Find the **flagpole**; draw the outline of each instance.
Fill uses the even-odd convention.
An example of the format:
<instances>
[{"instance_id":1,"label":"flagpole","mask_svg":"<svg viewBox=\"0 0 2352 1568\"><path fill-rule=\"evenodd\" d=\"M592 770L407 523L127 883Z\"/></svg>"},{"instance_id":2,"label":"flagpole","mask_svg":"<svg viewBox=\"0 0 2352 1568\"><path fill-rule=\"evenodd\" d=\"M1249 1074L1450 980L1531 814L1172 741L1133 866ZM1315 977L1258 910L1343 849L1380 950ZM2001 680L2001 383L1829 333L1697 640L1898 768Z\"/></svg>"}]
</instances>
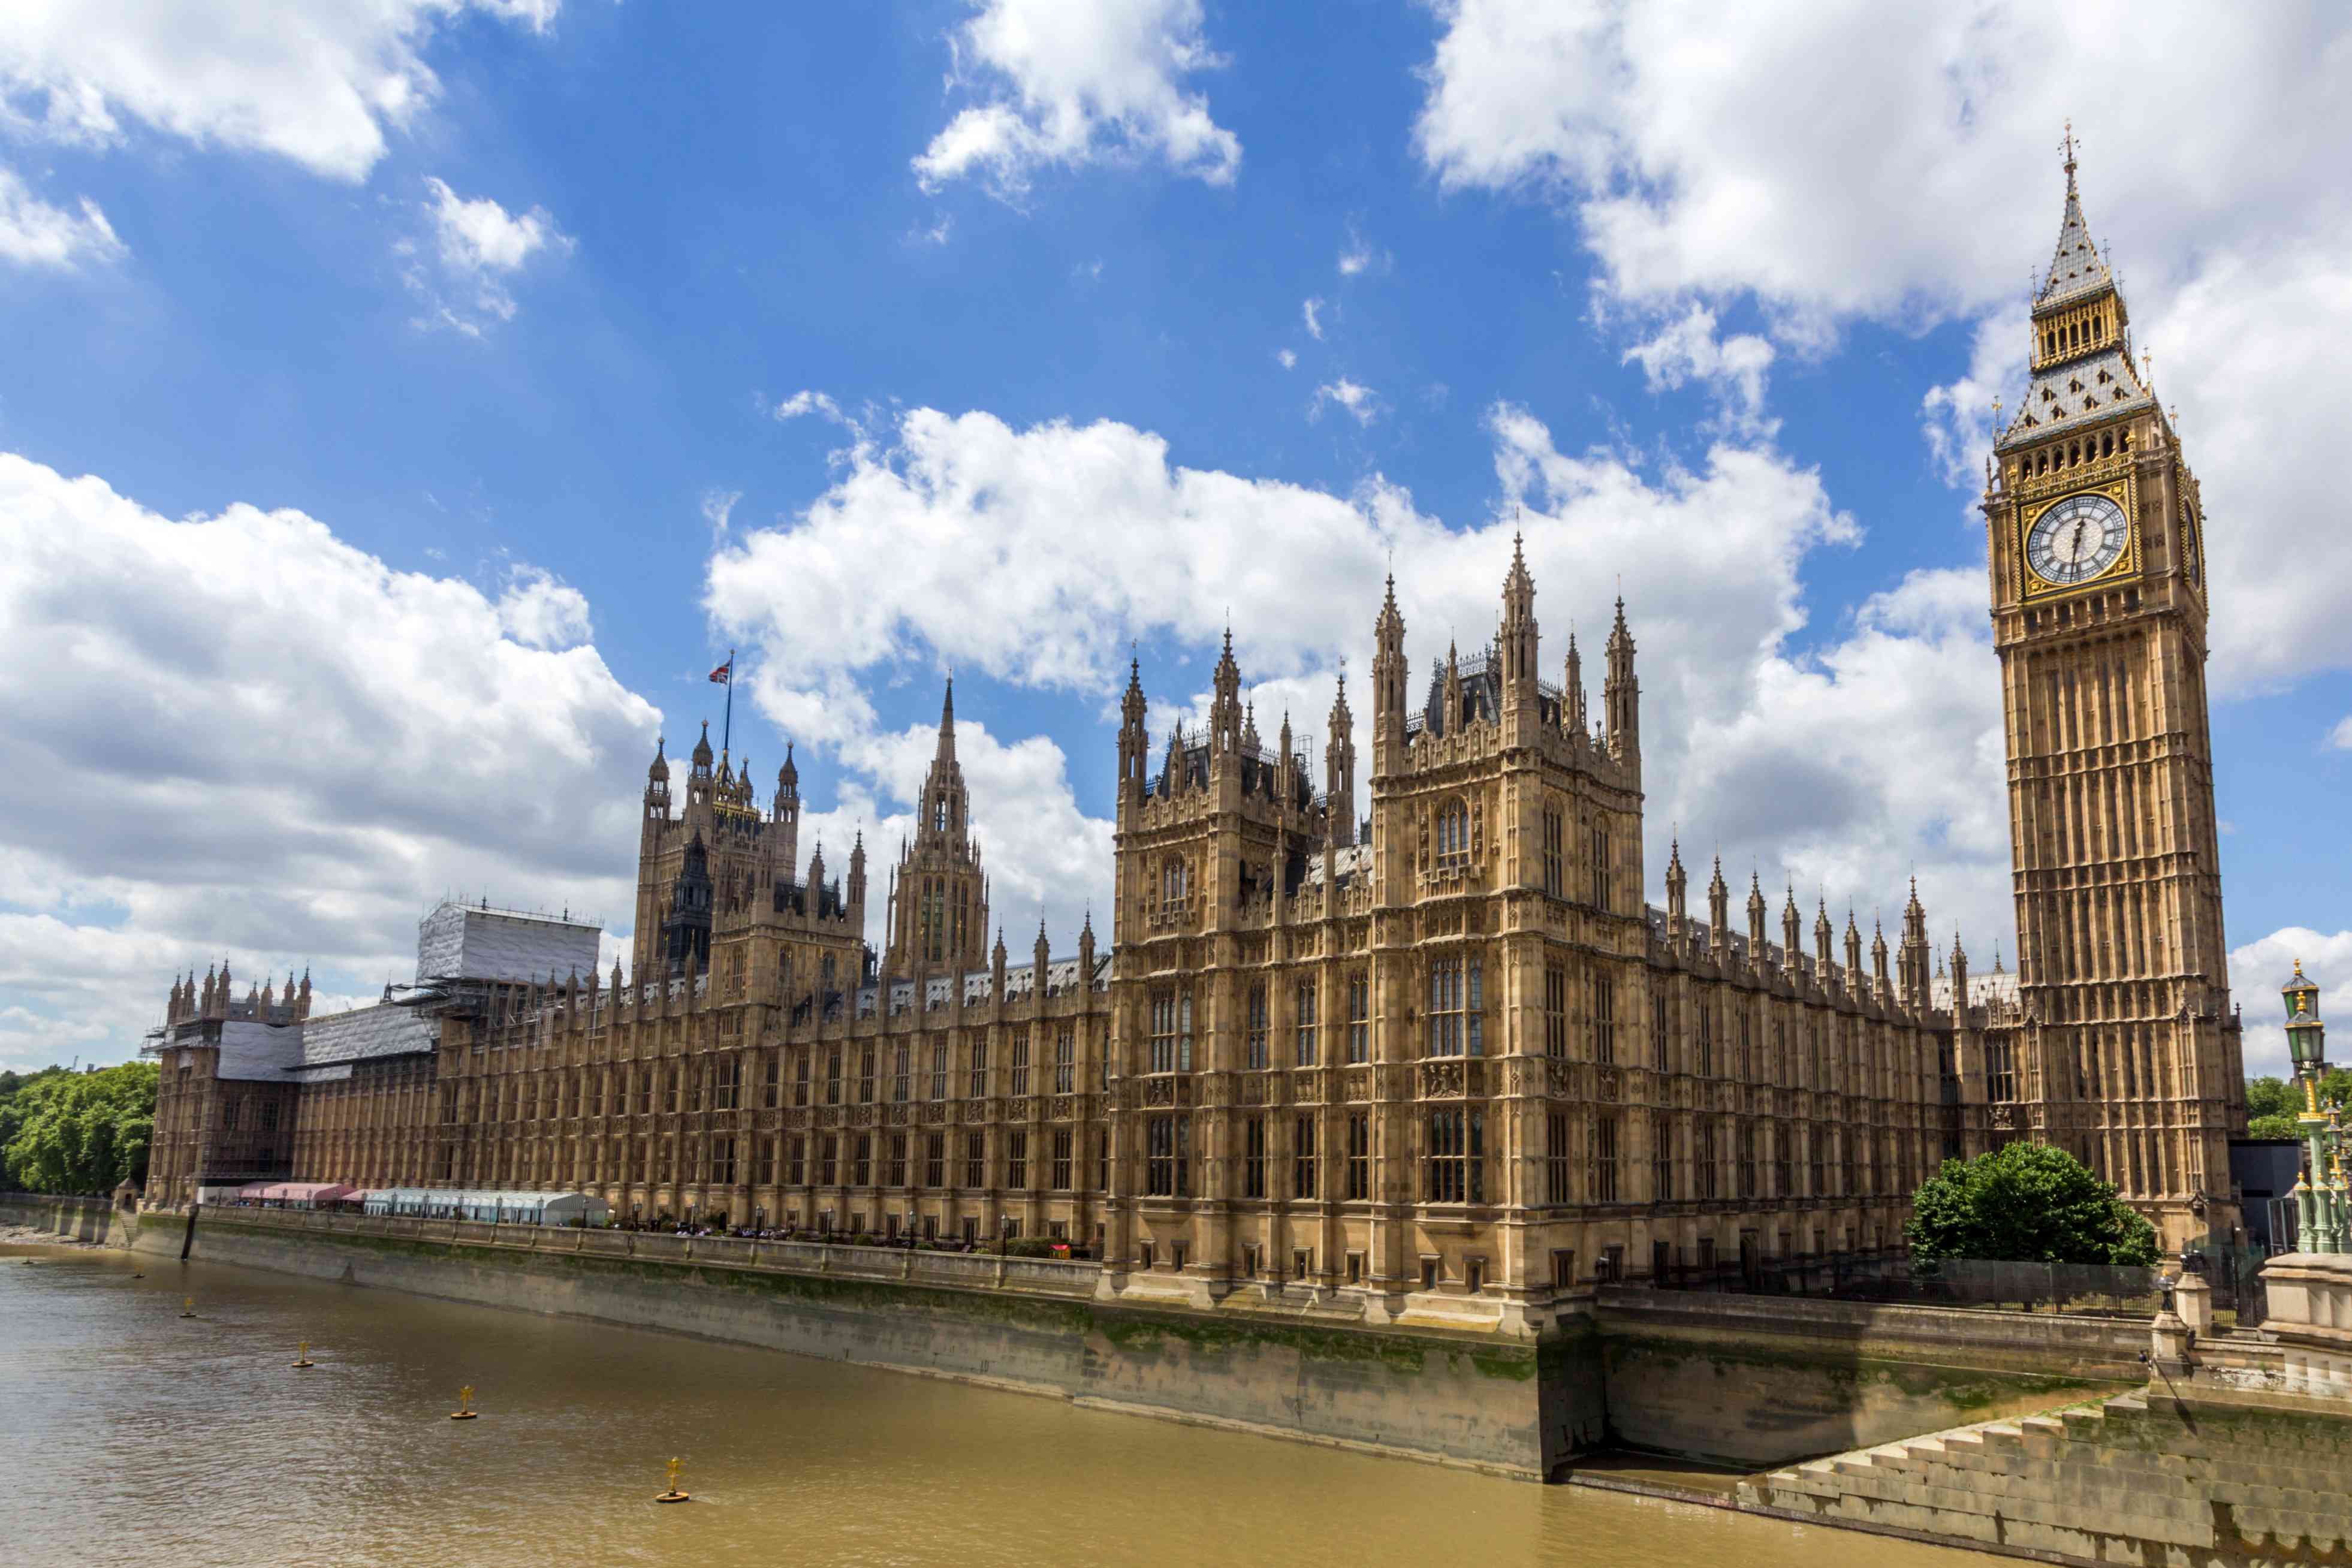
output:
<instances>
[{"instance_id":1,"label":"flagpole","mask_svg":"<svg viewBox=\"0 0 2352 1568\"><path fill-rule=\"evenodd\" d=\"M727 662L728 689L722 731L722 754L729 752L731 742L731 703L733 682L732 666L736 651L730 647L729 658Z\"/></svg>"}]
</instances>

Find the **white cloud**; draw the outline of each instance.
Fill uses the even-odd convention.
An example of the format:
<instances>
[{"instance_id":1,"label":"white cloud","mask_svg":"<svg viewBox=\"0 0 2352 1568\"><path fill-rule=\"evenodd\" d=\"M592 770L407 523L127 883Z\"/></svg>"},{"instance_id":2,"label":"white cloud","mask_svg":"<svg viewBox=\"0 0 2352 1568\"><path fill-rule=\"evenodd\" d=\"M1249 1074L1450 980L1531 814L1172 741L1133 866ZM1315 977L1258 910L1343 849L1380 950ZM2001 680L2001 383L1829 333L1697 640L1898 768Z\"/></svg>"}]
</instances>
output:
<instances>
[{"instance_id":1,"label":"white cloud","mask_svg":"<svg viewBox=\"0 0 2352 1568\"><path fill-rule=\"evenodd\" d=\"M506 635L526 647L542 649L562 649L587 642L593 636L589 606L585 596L542 568L521 565L509 572L507 585L498 602L499 623Z\"/></svg>"},{"instance_id":2,"label":"white cloud","mask_svg":"<svg viewBox=\"0 0 2352 1568\"><path fill-rule=\"evenodd\" d=\"M492 198L461 198L443 180L427 178L430 199L423 208L430 223L434 256L429 261L415 245L404 242L398 249L407 258L403 279L428 305L427 324L448 325L470 336L479 336L490 321L511 321L518 309L509 286L512 279L537 256L569 252L575 242L561 232L544 208L536 206L517 216Z\"/></svg>"},{"instance_id":3,"label":"white cloud","mask_svg":"<svg viewBox=\"0 0 2352 1568\"><path fill-rule=\"evenodd\" d=\"M1369 426L1384 411L1385 405L1374 390L1343 376L1318 387L1307 411L1310 419L1318 418L1327 406L1336 405L1354 417L1360 426Z\"/></svg>"},{"instance_id":4,"label":"white cloud","mask_svg":"<svg viewBox=\"0 0 2352 1568\"><path fill-rule=\"evenodd\" d=\"M968 0L974 13L953 35L956 60L951 83L982 99L961 109L912 163L926 191L959 179L978 177L1008 201L1023 195L1041 168L1158 159L1175 172L1217 185L1233 182L1242 156L1238 139L1213 121L1205 97L1185 90L1184 79L1223 64L1206 43L1200 0Z\"/></svg>"},{"instance_id":5,"label":"white cloud","mask_svg":"<svg viewBox=\"0 0 2352 1568\"><path fill-rule=\"evenodd\" d=\"M2328 740L2328 744L2335 749L2352 750L2352 716L2348 716L2337 723L2331 731Z\"/></svg>"},{"instance_id":6,"label":"white cloud","mask_svg":"<svg viewBox=\"0 0 2352 1568\"><path fill-rule=\"evenodd\" d=\"M860 424L843 410L835 400L822 391L803 389L777 403L771 411L772 417L780 422L787 422L813 414L856 434L860 432Z\"/></svg>"},{"instance_id":7,"label":"white cloud","mask_svg":"<svg viewBox=\"0 0 2352 1568\"><path fill-rule=\"evenodd\" d=\"M1640 363L1651 391L1677 388L1693 380L1711 386L1720 402L1724 417L1738 428L1753 429L1761 418L1767 375L1776 353L1769 342L1751 333L1718 338L1716 313L1694 302L1683 314L1664 323L1653 337L1624 351L1622 363Z\"/></svg>"},{"instance_id":8,"label":"white cloud","mask_svg":"<svg viewBox=\"0 0 2352 1568\"><path fill-rule=\"evenodd\" d=\"M1668 826L1679 819L1689 848L1719 839L1729 859L1826 889L1837 907L1900 903L1903 874L1916 863L1934 917L1966 921L1979 963L2007 929L1997 676L1981 632L1980 578L1924 573L1874 602L1820 649L1797 650L1807 622L1799 568L1811 551L1851 545L1859 529L1831 505L1818 476L1767 448L1718 441L1697 466L1649 472L1620 450L1560 451L1542 420L1503 405L1487 413L1500 495L1491 516L1452 529L1417 510L1409 494L1376 476L1352 496L1174 465L1161 438L1119 424L1010 426L990 415L917 409L899 416L888 437L846 456L832 485L795 520L740 536L712 557L705 603L729 638L761 651L753 691L765 712L803 743L834 746L853 767L879 769L868 689L950 664L1020 688L1066 693L1107 710L1125 679L1127 640L1211 649L1228 623L1268 742L1287 708L1300 737L1319 736L1339 659L1363 671L1383 573L1394 560L1416 695L1449 641L1473 648L1492 632L1515 527L1524 530L1552 672L1576 622L1597 712L1612 580L1623 592L1640 652L1653 892L1660 886ZM1175 715L1201 708L1202 664L1147 669L1156 746ZM1370 722L1360 681L1353 694L1361 747ZM1099 890L1100 859L1071 871ZM1048 790L1053 822L1072 809ZM992 854L1001 881L1010 851Z\"/></svg>"},{"instance_id":9,"label":"white cloud","mask_svg":"<svg viewBox=\"0 0 2352 1568\"><path fill-rule=\"evenodd\" d=\"M1384 269L1391 264L1387 253L1375 247L1351 225L1347 243L1339 254L1337 264L1339 273L1343 277L1354 277L1376 268Z\"/></svg>"},{"instance_id":10,"label":"white cloud","mask_svg":"<svg viewBox=\"0 0 2352 1568\"><path fill-rule=\"evenodd\" d=\"M85 262L112 261L125 254L125 248L100 207L86 196L78 202L78 211L70 212L39 199L15 171L0 165L0 259L21 267L74 270Z\"/></svg>"},{"instance_id":11,"label":"white cloud","mask_svg":"<svg viewBox=\"0 0 2352 1568\"><path fill-rule=\"evenodd\" d=\"M2285 927L2230 952L2231 987L2242 1008L2244 1060L2247 1076L2286 1076L2291 1070L2278 991L2299 961L2308 977L2326 989L2340 992L2352 979L2352 930L2326 934L2306 927Z\"/></svg>"},{"instance_id":12,"label":"white cloud","mask_svg":"<svg viewBox=\"0 0 2352 1568\"><path fill-rule=\"evenodd\" d=\"M1318 342L1324 338L1324 330L1320 318L1320 313L1324 301L1319 298L1311 297L1302 301L1302 317L1305 327L1311 337Z\"/></svg>"},{"instance_id":13,"label":"white cloud","mask_svg":"<svg viewBox=\"0 0 2352 1568\"><path fill-rule=\"evenodd\" d=\"M173 522L90 478L71 479L16 456L0 458L0 666L46 672L0 689L0 881L10 907L0 912L0 1058L20 1064L58 1055L124 1057L159 1012L173 970L227 958L246 979L308 963L330 992L368 994L413 968L415 922L445 890L630 920L636 800L659 713L616 680L591 645L584 600L544 574L519 567L496 600L465 581L394 570L299 512L240 506Z\"/></svg>"},{"instance_id":14,"label":"white cloud","mask_svg":"<svg viewBox=\"0 0 2352 1568\"><path fill-rule=\"evenodd\" d=\"M729 531L732 510L741 498L742 491L714 488L705 491L699 504L700 513L711 529L714 541L723 540Z\"/></svg>"},{"instance_id":15,"label":"white cloud","mask_svg":"<svg viewBox=\"0 0 2352 1568\"><path fill-rule=\"evenodd\" d=\"M2352 204L2337 150L2352 139L2352 97L2340 90L2352 15L2311 0L2246 14L2184 5L2140 6L2126 28L2100 10L1988 0L1938 8L1725 9L1676 0L1634 5L1599 0L1438 0L1441 25L1414 140L1423 163L1446 187L1529 193L1570 209L1598 265L1603 302L1651 312L1752 299L1783 345L1815 351L1854 319L1917 330L1952 319L1981 325L1965 374L1929 394L1923 410L1936 461L1972 496L1992 395L2021 390L2021 330L2007 340L2031 268L2046 263L2061 208L2056 133L2068 114L2082 116L2084 201L2095 231L2123 261L2137 342L2156 348L2158 392L2183 411L2185 438L2210 507L2215 684L2240 689L2352 663L2352 622L2337 613L2331 584L2352 574L2352 532L2306 530L2298 520L2327 510L2338 398L2280 395L2282 388L2326 385L2352 350ZM2194 138L2177 133L2182 103L2207 106ZM2267 563L2292 553L2306 567L2283 585ZM2086 106L2085 79L2133 83Z\"/></svg>"},{"instance_id":16,"label":"white cloud","mask_svg":"<svg viewBox=\"0 0 2352 1568\"><path fill-rule=\"evenodd\" d=\"M86 146L114 146L129 139L128 121L191 142L284 157L321 176L350 181L363 179L386 151L386 132L408 128L440 89L422 53L435 33L467 9L465 0L373 0L364 5L321 5L313 0L13 0L0 10L0 116L20 133ZM478 7L539 32L551 24L561 0L489 0Z\"/></svg>"},{"instance_id":17,"label":"white cloud","mask_svg":"<svg viewBox=\"0 0 2352 1568\"><path fill-rule=\"evenodd\" d=\"M1297 362L1297 356L1294 350L1286 348L1276 351L1276 358L1285 370L1295 368Z\"/></svg>"}]
</instances>

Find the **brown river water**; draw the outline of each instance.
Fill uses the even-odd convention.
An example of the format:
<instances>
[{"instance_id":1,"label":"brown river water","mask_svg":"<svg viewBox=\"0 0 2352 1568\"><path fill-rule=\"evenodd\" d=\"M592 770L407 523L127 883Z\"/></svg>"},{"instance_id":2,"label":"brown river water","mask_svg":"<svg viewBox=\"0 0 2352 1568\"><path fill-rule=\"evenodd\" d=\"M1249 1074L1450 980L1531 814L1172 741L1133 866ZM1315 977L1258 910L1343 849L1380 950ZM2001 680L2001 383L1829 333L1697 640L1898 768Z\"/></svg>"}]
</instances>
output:
<instances>
[{"instance_id":1,"label":"brown river water","mask_svg":"<svg viewBox=\"0 0 2352 1568\"><path fill-rule=\"evenodd\" d=\"M728 1568L736 1564L1729 1564L1740 1568L1966 1568L1992 1558L1678 1503L1528 1482L1069 1406L1057 1401L663 1334L466 1306L236 1268L88 1249L0 1247L0 1564L644 1564L660 1568ZM656 1507L674 1455L691 1503ZM448 1421L461 1383L474 1384L479 1420ZM301 1339L316 1366L290 1367Z\"/></svg>"}]
</instances>

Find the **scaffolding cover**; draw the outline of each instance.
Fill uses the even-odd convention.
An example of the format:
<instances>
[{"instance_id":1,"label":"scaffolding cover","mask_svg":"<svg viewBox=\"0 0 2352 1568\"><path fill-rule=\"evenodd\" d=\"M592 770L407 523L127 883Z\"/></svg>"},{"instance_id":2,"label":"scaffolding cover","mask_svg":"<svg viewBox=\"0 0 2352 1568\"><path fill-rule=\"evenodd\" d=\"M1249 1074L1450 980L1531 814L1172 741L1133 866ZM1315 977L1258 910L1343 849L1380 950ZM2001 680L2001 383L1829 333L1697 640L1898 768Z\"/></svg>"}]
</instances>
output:
<instances>
[{"instance_id":1,"label":"scaffolding cover","mask_svg":"<svg viewBox=\"0 0 2352 1568\"><path fill-rule=\"evenodd\" d=\"M592 975L597 969L601 927L549 915L501 910L444 902L419 924L417 979L420 983L460 979L522 983Z\"/></svg>"}]
</instances>

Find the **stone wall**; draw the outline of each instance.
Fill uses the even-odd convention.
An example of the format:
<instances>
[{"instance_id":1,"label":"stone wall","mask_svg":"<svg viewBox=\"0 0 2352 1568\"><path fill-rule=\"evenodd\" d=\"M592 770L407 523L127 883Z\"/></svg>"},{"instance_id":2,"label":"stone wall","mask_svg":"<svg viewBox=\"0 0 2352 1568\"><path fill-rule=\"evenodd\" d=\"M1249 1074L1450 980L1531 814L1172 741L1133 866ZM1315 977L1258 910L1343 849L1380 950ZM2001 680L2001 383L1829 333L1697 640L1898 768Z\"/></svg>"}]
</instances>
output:
<instances>
[{"instance_id":1,"label":"stone wall","mask_svg":"<svg viewBox=\"0 0 2352 1568\"><path fill-rule=\"evenodd\" d=\"M0 1194L0 1225L22 1226L47 1232L63 1239L128 1246L136 1216L127 1211L117 1210L101 1198L37 1194Z\"/></svg>"},{"instance_id":2,"label":"stone wall","mask_svg":"<svg viewBox=\"0 0 2352 1568\"><path fill-rule=\"evenodd\" d=\"M1620 1289L1604 1291L1599 1305L1610 1438L1618 1445L1745 1467L1761 1467L1936 1431L1969 1420L2044 1409L2063 1401L2137 1386L2146 1376L2137 1359L2148 1342L2145 1321L1726 1294Z\"/></svg>"},{"instance_id":3,"label":"stone wall","mask_svg":"<svg viewBox=\"0 0 2352 1568\"><path fill-rule=\"evenodd\" d=\"M2352 1564L2352 1415L2340 1402L2284 1395L2198 1394L2175 1398L2159 1388L2037 1416L1984 1424L1809 1463L1740 1486L1741 1506L1789 1517L1971 1545L2061 1562L2163 1563L2174 1568L2268 1568L2273 1564Z\"/></svg>"},{"instance_id":4,"label":"stone wall","mask_svg":"<svg viewBox=\"0 0 2352 1568\"><path fill-rule=\"evenodd\" d=\"M1033 1259L839 1247L205 1208L196 1229L194 1258L468 1302L653 1328L1056 1396L1118 1409L1441 1461L1534 1479L1602 1434L1589 1335L1557 1335L1530 1344L1482 1334L1382 1331L1316 1321L1312 1312L1146 1310L1090 1300L1094 1267ZM136 1247L176 1258L185 1216L161 1213L138 1216Z\"/></svg>"}]
</instances>

